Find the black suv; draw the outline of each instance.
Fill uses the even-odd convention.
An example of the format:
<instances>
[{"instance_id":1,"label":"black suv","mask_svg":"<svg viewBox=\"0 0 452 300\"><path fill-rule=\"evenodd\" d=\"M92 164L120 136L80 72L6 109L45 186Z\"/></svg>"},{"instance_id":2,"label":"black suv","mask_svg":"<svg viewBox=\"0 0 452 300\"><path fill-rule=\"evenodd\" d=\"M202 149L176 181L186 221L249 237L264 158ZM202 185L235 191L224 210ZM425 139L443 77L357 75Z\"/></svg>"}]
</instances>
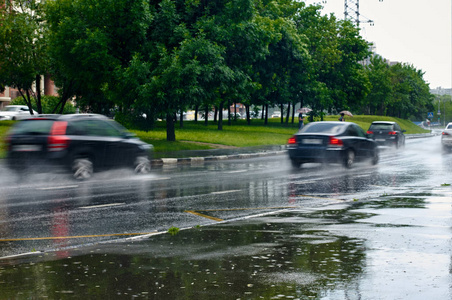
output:
<instances>
[{"instance_id":1,"label":"black suv","mask_svg":"<svg viewBox=\"0 0 452 300\"><path fill-rule=\"evenodd\" d=\"M104 116L95 114L73 114L69 115L42 115L18 122L11 128L6 140L8 149L7 158L7 163L10 168L21 172L33 166L40 170L45 170L58 166L72 172L74 178L81 180L90 178L94 171L122 167L133 167L136 173L148 173L151 167L150 156L153 146L140 140L118 123Z\"/></svg>"},{"instance_id":2,"label":"black suv","mask_svg":"<svg viewBox=\"0 0 452 300\"><path fill-rule=\"evenodd\" d=\"M377 142L377 144L384 146L394 146L397 148L404 147L405 143L405 137L404 133L407 130L402 130L400 126L396 122L384 121L375 121L371 123L371 124L367 132L368 135Z\"/></svg>"}]
</instances>

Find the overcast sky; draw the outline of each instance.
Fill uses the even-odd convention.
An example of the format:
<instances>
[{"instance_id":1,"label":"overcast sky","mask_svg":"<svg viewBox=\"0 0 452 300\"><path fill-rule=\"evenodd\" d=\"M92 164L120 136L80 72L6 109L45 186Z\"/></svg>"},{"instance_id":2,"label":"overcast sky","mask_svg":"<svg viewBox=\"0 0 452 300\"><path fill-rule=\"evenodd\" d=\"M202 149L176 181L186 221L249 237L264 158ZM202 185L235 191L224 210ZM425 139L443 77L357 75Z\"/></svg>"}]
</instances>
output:
<instances>
[{"instance_id":1,"label":"overcast sky","mask_svg":"<svg viewBox=\"0 0 452 300\"><path fill-rule=\"evenodd\" d=\"M374 27L365 22L361 23L361 34L367 41L375 43L377 53L388 60L411 64L417 69L425 72L424 80L430 84L430 88L448 88L452 87L451 66L451 59L452 55L451 46L452 42L451 23L452 9L450 0L415 1L411 0L359 0L361 20L374 20ZM334 13L340 20L344 18L344 0L305 0L307 4L320 3L324 6L323 13Z\"/></svg>"}]
</instances>

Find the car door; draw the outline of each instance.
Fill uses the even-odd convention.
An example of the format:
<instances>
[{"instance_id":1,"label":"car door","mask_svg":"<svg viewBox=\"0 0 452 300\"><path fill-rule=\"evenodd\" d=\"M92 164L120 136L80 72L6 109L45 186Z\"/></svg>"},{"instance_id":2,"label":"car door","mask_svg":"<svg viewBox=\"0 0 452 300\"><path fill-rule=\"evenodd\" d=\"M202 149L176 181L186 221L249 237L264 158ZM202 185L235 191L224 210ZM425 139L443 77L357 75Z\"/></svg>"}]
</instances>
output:
<instances>
[{"instance_id":1,"label":"car door","mask_svg":"<svg viewBox=\"0 0 452 300\"><path fill-rule=\"evenodd\" d=\"M71 122L70 127L68 131L70 135L71 143L70 147L71 149L71 155L72 159L81 156L89 156L93 161L96 168L102 168L106 166L109 159L108 146L111 141L109 139L105 139L102 123L95 119L79 119Z\"/></svg>"},{"instance_id":2,"label":"car door","mask_svg":"<svg viewBox=\"0 0 452 300\"><path fill-rule=\"evenodd\" d=\"M108 168L114 167L121 166L125 165L128 159L127 150L127 144L123 142L125 139L123 134L116 128L109 124L108 120L98 120L92 120L92 122L96 124L96 128L99 140L103 145L105 149L104 155L102 158L102 165Z\"/></svg>"},{"instance_id":3,"label":"car door","mask_svg":"<svg viewBox=\"0 0 452 300\"><path fill-rule=\"evenodd\" d=\"M369 146L367 142L367 138L363 130L358 126L354 124L351 124L348 128L346 133L351 144L355 152L355 155L356 159L361 160L367 157L368 157Z\"/></svg>"}]
</instances>

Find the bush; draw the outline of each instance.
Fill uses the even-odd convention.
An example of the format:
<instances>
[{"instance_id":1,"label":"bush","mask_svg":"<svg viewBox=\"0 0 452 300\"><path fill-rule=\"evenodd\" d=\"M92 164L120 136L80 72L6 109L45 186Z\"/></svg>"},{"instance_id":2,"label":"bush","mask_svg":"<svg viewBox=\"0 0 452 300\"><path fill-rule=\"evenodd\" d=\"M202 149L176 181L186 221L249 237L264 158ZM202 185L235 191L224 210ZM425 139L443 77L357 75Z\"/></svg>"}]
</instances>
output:
<instances>
[{"instance_id":1,"label":"bush","mask_svg":"<svg viewBox=\"0 0 452 300\"><path fill-rule=\"evenodd\" d=\"M48 114L52 113L55 107L56 107L60 100L60 98L55 96L41 96L42 113L47 114ZM75 113L76 109L72 103L71 102L67 102L64 107L63 114L66 114ZM25 101L22 97L18 97L11 101L11 105L27 105ZM32 108L37 111L37 106L36 101L34 98L32 101Z\"/></svg>"}]
</instances>

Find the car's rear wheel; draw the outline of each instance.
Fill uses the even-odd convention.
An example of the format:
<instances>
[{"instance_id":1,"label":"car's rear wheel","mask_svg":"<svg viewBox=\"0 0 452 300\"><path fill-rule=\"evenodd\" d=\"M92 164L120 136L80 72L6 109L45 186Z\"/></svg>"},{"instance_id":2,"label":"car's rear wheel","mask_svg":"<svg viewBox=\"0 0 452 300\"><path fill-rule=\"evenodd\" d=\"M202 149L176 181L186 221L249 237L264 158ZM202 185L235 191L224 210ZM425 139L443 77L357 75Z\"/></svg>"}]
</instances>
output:
<instances>
[{"instance_id":1,"label":"car's rear wheel","mask_svg":"<svg viewBox=\"0 0 452 300\"><path fill-rule=\"evenodd\" d=\"M149 159L147 157L143 156L138 156L135 161L134 168L135 173L138 174L146 174L150 173L151 169L151 163Z\"/></svg>"},{"instance_id":2,"label":"car's rear wheel","mask_svg":"<svg viewBox=\"0 0 452 300\"><path fill-rule=\"evenodd\" d=\"M355 159L355 152L353 150L349 149L345 154L344 161L343 163L346 168L351 168L353 166Z\"/></svg>"},{"instance_id":3,"label":"car's rear wheel","mask_svg":"<svg viewBox=\"0 0 452 300\"><path fill-rule=\"evenodd\" d=\"M293 168L300 168L301 164L300 162L293 160L291 160L291 164Z\"/></svg>"},{"instance_id":4,"label":"car's rear wheel","mask_svg":"<svg viewBox=\"0 0 452 300\"><path fill-rule=\"evenodd\" d=\"M75 159L72 165L73 177L78 180L85 180L91 178L93 174L93 164L89 158L77 158L79 159Z\"/></svg>"}]
</instances>

